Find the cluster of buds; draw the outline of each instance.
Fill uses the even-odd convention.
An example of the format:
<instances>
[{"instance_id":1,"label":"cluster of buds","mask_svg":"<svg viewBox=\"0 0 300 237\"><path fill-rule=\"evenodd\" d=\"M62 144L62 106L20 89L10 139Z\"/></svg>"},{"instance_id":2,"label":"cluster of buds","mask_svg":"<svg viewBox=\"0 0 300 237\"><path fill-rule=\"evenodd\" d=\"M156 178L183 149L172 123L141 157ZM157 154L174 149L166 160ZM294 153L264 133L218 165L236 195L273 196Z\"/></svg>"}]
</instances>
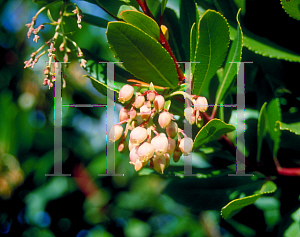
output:
<instances>
[{"instance_id":1,"label":"cluster of buds","mask_svg":"<svg viewBox=\"0 0 300 237\"><path fill-rule=\"evenodd\" d=\"M81 23L81 19L83 16L81 10L77 7L79 6L75 5L76 8L72 12L77 15L77 20L78 28L81 29L82 27L83 26L79 23Z\"/></svg>"},{"instance_id":2,"label":"cluster of buds","mask_svg":"<svg viewBox=\"0 0 300 237\"><path fill-rule=\"evenodd\" d=\"M201 96L200 96L196 98L196 96L192 96L194 97L192 101L194 105L194 108L190 106L186 108L185 107L184 114L186 119L191 125L195 123L198 127L201 127L203 125L203 121L201 116L201 112L206 112L208 107L208 103L206 98Z\"/></svg>"},{"instance_id":3,"label":"cluster of buds","mask_svg":"<svg viewBox=\"0 0 300 237\"><path fill-rule=\"evenodd\" d=\"M139 92L134 93L134 88L130 85L124 85L119 92L119 96L118 100L123 104L128 101L128 104L120 110L119 117L119 123L112 127L109 134L109 142L115 142L119 140L118 151L122 153L128 148L130 153L129 154L130 159L129 163L133 165L136 171L140 170L150 162L150 168L154 168L157 172L162 173L169 165L172 156L174 162L178 162L182 154L187 156L192 150L193 146L193 142L192 138L186 136L183 130L179 128L173 117L175 116L167 110L169 109L165 102L165 98L157 93L151 82L149 89L142 94ZM195 111L203 112L205 108L197 106ZM158 125L154 124L155 115L158 115ZM131 130L127 145L126 137L127 139L129 130ZM126 123L125 132L121 125ZM197 104L202 105L201 101L197 99ZM160 130L165 132L157 132L159 124Z\"/></svg>"},{"instance_id":4,"label":"cluster of buds","mask_svg":"<svg viewBox=\"0 0 300 237\"><path fill-rule=\"evenodd\" d=\"M83 16L80 10L76 4L74 4L75 8L71 13L66 12L68 8L61 6L65 10L60 11L58 19L54 21L51 15L50 11L48 11L49 18L51 22L46 24L55 25L55 32L54 36L42 45L41 47L31 54L30 59L24 62L25 65L24 68L31 67L32 69L38 61L41 56L48 53L48 62L44 73L46 77L44 78L43 85L48 85L50 90L53 85L55 78L54 74L50 72L50 65L54 62L59 61L56 51L55 44L56 46L58 36L61 36L63 41L60 45L59 48L60 51L64 51L63 62L67 63L69 59L68 56L71 52L71 49L67 47L67 40L75 47L77 52L77 56L80 60L80 66L85 67L87 62L83 57L83 54L81 50L78 46L75 41L71 40L68 36L64 34L63 27L63 17L67 17L76 14L78 27L81 29L81 19ZM39 31L44 28L44 23L36 28L32 27L35 25L37 17L40 13L46 9L46 7L42 7L35 15L32 19L32 22L25 25L29 28L27 33L28 39L33 32L34 36L33 41L37 42L40 37L38 35ZM67 6L69 4L64 2L62 4ZM65 85L65 80L63 84Z\"/></svg>"}]
</instances>

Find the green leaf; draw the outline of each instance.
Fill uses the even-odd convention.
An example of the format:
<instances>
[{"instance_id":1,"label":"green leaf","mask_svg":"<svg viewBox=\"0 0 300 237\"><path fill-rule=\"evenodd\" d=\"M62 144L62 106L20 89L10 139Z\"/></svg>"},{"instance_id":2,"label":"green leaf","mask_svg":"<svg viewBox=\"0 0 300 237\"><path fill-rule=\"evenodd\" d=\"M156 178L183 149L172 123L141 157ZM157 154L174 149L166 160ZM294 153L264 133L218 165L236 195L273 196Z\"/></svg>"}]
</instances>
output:
<instances>
[{"instance_id":1,"label":"green leaf","mask_svg":"<svg viewBox=\"0 0 300 237\"><path fill-rule=\"evenodd\" d=\"M137 77L148 83L152 82L156 85L161 86L174 88L178 83L178 78L174 62L169 54L157 40L149 36L139 29L127 23L121 22L109 22L107 30L107 38L111 49L117 58L118 58L123 62L123 66L130 72Z\"/></svg>"},{"instance_id":2,"label":"green leaf","mask_svg":"<svg viewBox=\"0 0 300 237\"><path fill-rule=\"evenodd\" d=\"M204 126L201 129L196 136L194 140L194 144L193 146L194 148L200 146L213 140L219 139L221 136L229 132L236 130L235 126L228 124L218 119L212 119Z\"/></svg>"},{"instance_id":3,"label":"green leaf","mask_svg":"<svg viewBox=\"0 0 300 237\"><path fill-rule=\"evenodd\" d=\"M221 213L222 217L225 219L226 219L230 218L236 214L244 207L252 204L263 195L271 193L273 193L276 191L277 187L272 181L267 181L262 187L259 193L253 194L253 195L238 199L236 199L230 202L225 206L222 208Z\"/></svg>"},{"instance_id":4,"label":"green leaf","mask_svg":"<svg viewBox=\"0 0 300 237\"><path fill-rule=\"evenodd\" d=\"M100 17L99 17L85 13L84 12L84 17L82 19L83 22L93 25L104 28L106 28L109 21L107 21L107 20Z\"/></svg>"},{"instance_id":5,"label":"green leaf","mask_svg":"<svg viewBox=\"0 0 300 237\"><path fill-rule=\"evenodd\" d=\"M273 152L273 156L276 156L277 152L279 148L280 142L280 134L281 136L280 130L276 124L277 121L281 121L281 114L280 103L278 98L274 98L276 99L271 100L267 106L266 111L267 116L266 117L266 129L269 135L272 142L270 142L270 146Z\"/></svg>"},{"instance_id":6,"label":"green leaf","mask_svg":"<svg viewBox=\"0 0 300 237\"><path fill-rule=\"evenodd\" d=\"M165 170L167 175L163 176L166 177L170 171L171 175L168 178L169 183L163 192L171 197L177 202L190 208L192 212L198 213L204 210L218 210L218 211L230 201L229 195L234 192L245 193L249 195L260 188L263 185L262 174L255 173L253 177L228 177L228 174L233 172L228 169L202 168L197 168L193 167L193 173L197 177L185 176L183 172L175 172L174 166L170 166ZM178 171L184 168L179 167ZM175 177L174 173L179 175ZM172 167L174 170L172 173Z\"/></svg>"},{"instance_id":7,"label":"green leaf","mask_svg":"<svg viewBox=\"0 0 300 237\"><path fill-rule=\"evenodd\" d=\"M115 16L113 17L121 18L120 13L125 10L136 10L137 12L138 5L135 0L130 2L130 1L126 2L121 0L108 0L110 1L104 0L87 0L88 2L96 4L107 11L109 14Z\"/></svg>"},{"instance_id":8,"label":"green leaf","mask_svg":"<svg viewBox=\"0 0 300 237\"><path fill-rule=\"evenodd\" d=\"M194 23L191 28L190 35L190 62L192 62L194 60L195 56L196 47L197 37L197 27L196 23ZM193 67L195 67L195 64L192 64ZM194 70L195 69L192 69L192 73Z\"/></svg>"},{"instance_id":9,"label":"green leaf","mask_svg":"<svg viewBox=\"0 0 300 237\"><path fill-rule=\"evenodd\" d=\"M165 103L164 108L165 110L169 110L171 105L171 100L167 100Z\"/></svg>"},{"instance_id":10,"label":"green leaf","mask_svg":"<svg viewBox=\"0 0 300 237\"><path fill-rule=\"evenodd\" d=\"M260 160L261 150L263 139L264 135L265 137L266 129L266 108L267 102L265 102L261 108L259 115L258 121L257 132L257 161L259 161Z\"/></svg>"},{"instance_id":11,"label":"green leaf","mask_svg":"<svg viewBox=\"0 0 300 237\"><path fill-rule=\"evenodd\" d=\"M229 33L228 24L225 18L219 13L212 10L209 10L204 13L199 22L198 29L198 36L195 57L193 62L198 62L195 67L193 87L193 94L197 95L201 95L200 94L205 84L209 84L209 82L223 62L227 52L229 41Z\"/></svg>"},{"instance_id":12,"label":"green leaf","mask_svg":"<svg viewBox=\"0 0 300 237\"><path fill-rule=\"evenodd\" d=\"M140 29L150 36L159 40L160 38L160 31L159 27L155 21L153 19L142 13L137 11L127 10L128 11L123 11L121 14L122 18L128 23Z\"/></svg>"},{"instance_id":13,"label":"green leaf","mask_svg":"<svg viewBox=\"0 0 300 237\"><path fill-rule=\"evenodd\" d=\"M161 14L162 16L164 12L167 4L168 0L162 0L161 7Z\"/></svg>"},{"instance_id":14,"label":"green leaf","mask_svg":"<svg viewBox=\"0 0 300 237\"><path fill-rule=\"evenodd\" d=\"M263 37L258 36L245 29L243 29L243 46L256 53L257 54L267 57L272 58L282 59L287 61L296 62L300 62L300 55L290 50L280 46L267 39ZM235 38L237 32L235 28L231 26L230 27L230 38L233 39Z\"/></svg>"},{"instance_id":15,"label":"green leaf","mask_svg":"<svg viewBox=\"0 0 300 237\"><path fill-rule=\"evenodd\" d=\"M117 95L119 92L119 91L113 88L110 88L105 83L101 82L94 78L88 75L86 75L84 76L90 79L93 86L97 91L106 96L107 96L107 88L109 88L109 91L110 90L116 92L115 97L117 97Z\"/></svg>"},{"instance_id":16,"label":"green leaf","mask_svg":"<svg viewBox=\"0 0 300 237\"><path fill-rule=\"evenodd\" d=\"M190 39L189 39L192 26L196 21L196 5L194 0L180 0L180 19L179 19L181 35L182 40L182 44L185 54L183 61L188 61L190 57Z\"/></svg>"},{"instance_id":17,"label":"green leaf","mask_svg":"<svg viewBox=\"0 0 300 237\"><path fill-rule=\"evenodd\" d=\"M238 71L237 69L239 65L239 63L231 63L234 62L241 62L242 50L243 35L239 20L238 19L240 11L239 9L236 19L238 24L237 29L237 33L230 48L230 49L226 62L222 80L220 83L217 93L215 104L219 104L219 102L224 100L225 97L230 89L236 75L237 75Z\"/></svg>"},{"instance_id":18,"label":"green leaf","mask_svg":"<svg viewBox=\"0 0 300 237\"><path fill-rule=\"evenodd\" d=\"M300 0L281 0L281 3L283 8L288 15L293 18L297 20L300 20Z\"/></svg>"},{"instance_id":19,"label":"green leaf","mask_svg":"<svg viewBox=\"0 0 300 237\"><path fill-rule=\"evenodd\" d=\"M295 135L300 135L300 122L288 124L278 121L276 123L280 124L279 125L280 130L287 130L291 132L297 134Z\"/></svg>"}]
</instances>

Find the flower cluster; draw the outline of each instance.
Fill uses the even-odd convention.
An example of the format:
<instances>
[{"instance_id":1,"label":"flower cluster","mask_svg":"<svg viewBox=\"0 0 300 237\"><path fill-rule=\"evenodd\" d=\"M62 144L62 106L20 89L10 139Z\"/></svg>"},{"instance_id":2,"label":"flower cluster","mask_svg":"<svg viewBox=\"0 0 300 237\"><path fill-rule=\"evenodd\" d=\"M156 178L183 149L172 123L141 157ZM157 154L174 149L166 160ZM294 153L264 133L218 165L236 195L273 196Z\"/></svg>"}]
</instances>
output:
<instances>
[{"instance_id":1,"label":"flower cluster","mask_svg":"<svg viewBox=\"0 0 300 237\"><path fill-rule=\"evenodd\" d=\"M43 29L45 24L55 26L55 31L54 36L47 41L38 49L30 55L30 59L24 62L25 65L24 68L31 67L32 69L38 61L41 56L48 53L48 62L44 71L45 77L42 85L48 85L49 89L53 87L53 83L55 80L55 75L51 72L50 68L52 63L60 61L59 56L55 47L56 47L58 40L58 36L62 36L62 42L59 46L59 51L63 52L63 60L66 64L69 60L68 56L71 52L71 50L66 43L72 44L77 52L77 56L80 60L80 66L85 67L87 62L83 57L82 50L78 46L76 42L72 40L66 35L70 34L64 30L64 17L75 16L77 17L78 28L81 29L82 27L80 23L83 16L81 11L76 4L74 4L75 8L71 13L67 11L68 3L63 2L58 18L55 22L51 15L49 8L53 3L48 4L48 7L42 7L35 15L32 19L31 23L25 24L28 28L27 36L30 37L33 32L34 36L33 41L37 42L40 38L38 35L39 31ZM42 24L36 28L34 28L38 15L48 8L47 14L51 22Z\"/></svg>"},{"instance_id":2,"label":"flower cluster","mask_svg":"<svg viewBox=\"0 0 300 237\"><path fill-rule=\"evenodd\" d=\"M118 151L122 153L128 148L130 152L130 164L134 165L136 171L140 170L149 163L151 168L154 168L157 172L162 173L168 167L172 156L174 162L178 162L182 154L187 155L192 151L193 146L193 142L192 138L186 136L183 130L179 128L173 117L174 115L168 111L168 106L165 106L165 98L154 90L153 84L151 82L149 89L142 94L139 92L134 93L134 88L130 85L124 85L119 92L119 96L118 100L123 104L129 101L127 105L120 110L119 117L119 123L112 127L109 134L109 142L116 142L120 139L118 146ZM199 97L194 103L195 107L190 113L190 117L194 117L199 123L201 119L200 112L206 111L207 107L207 100L205 105L204 97ZM154 120L156 115L158 115L157 122L161 130L166 132L158 132ZM129 130L131 131L128 144L126 140ZM126 127L124 132L122 125L126 123Z\"/></svg>"}]
</instances>

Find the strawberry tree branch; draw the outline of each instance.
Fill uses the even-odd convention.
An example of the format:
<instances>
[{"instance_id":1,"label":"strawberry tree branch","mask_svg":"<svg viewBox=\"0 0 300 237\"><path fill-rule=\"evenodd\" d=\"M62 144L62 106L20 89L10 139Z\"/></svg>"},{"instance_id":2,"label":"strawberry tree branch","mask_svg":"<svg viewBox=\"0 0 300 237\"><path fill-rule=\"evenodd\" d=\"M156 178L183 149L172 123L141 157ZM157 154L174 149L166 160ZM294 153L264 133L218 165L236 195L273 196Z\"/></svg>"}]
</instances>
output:
<instances>
[{"instance_id":1,"label":"strawberry tree branch","mask_svg":"<svg viewBox=\"0 0 300 237\"><path fill-rule=\"evenodd\" d=\"M281 166L276 156L274 156L274 161L276 168L277 171L279 175L288 176L300 176L300 168L285 168L281 167Z\"/></svg>"},{"instance_id":2,"label":"strawberry tree branch","mask_svg":"<svg viewBox=\"0 0 300 237\"><path fill-rule=\"evenodd\" d=\"M174 61L178 76L178 81L179 79L178 85L182 84L183 83L185 78L183 73L181 69L180 70L180 66L177 61L174 54L173 53L171 48L161 30L160 31L160 42L164 48L165 48L172 58L173 60ZM136 0L139 5L145 14L155 20L155 19L147 5L147 4L146 0L144 2L141 0Z\"/></svg>"}]
</instances>

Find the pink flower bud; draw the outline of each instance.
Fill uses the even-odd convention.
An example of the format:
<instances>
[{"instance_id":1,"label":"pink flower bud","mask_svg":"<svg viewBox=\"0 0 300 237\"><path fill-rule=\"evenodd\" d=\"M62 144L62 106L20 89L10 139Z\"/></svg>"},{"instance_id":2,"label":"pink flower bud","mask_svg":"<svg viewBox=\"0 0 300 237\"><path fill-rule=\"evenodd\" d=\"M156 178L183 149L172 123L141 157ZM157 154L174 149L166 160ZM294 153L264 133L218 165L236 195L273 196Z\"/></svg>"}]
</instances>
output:
<instances>
[{"instance_id":1,"label":"pink flower bud","mask_svg":"<svg viewBox=\"0 0 300 237\"><path fill-rule=\"evenodd\" d=\"M130 139L131 143L135 146L138 145L144 141L147 137L148 136L147 131L145 128L139 127L137 127L133 129L130 134Z\"/></svg>"},{"instance_id":2,"label":"pink flower bud","mask_svg":"<svg viewBox=\"0 0 300 237\"><path fill-rule=\"evenodd\" d=\"M150 101L146 101L145 104L147 107L147 108L151 109L151 102Z\"/></svg>"},{"instance_id":3,"label":"pink flower bud","mask_svg":"<svg viewBox=\"0 0 300 237\"><path fill-rule=\"evenodd\" d=\"M145 99L145 97L141 95L138 95L135 99L135 100L134 104L135 108L139 108L144 105Z\"/></svg>"},{"instance_id":4,"label":"pink flower bud","mask_svg":"<svg viewBox=\"0 0 300 237\"><path fill-rule=\"evenodd\" d=\"M160 113L158 120L158 122L162 129L163 128L164 128L168 126L171 122L171 117L170 113L165 111L165 112Z\"/></svg>"},{"instance_id":5,"label":"pink flower bud","mask_svg":"<svg viewBox=\"0 0 300 237\"><path fill-rule=\"evenodd\" d=\"M180 144L179 146L181 151L184 155L188 155L192 150L193 146L193 142L192 138L188 137L184 137L186 138L181 139Z\"/></svg>"},{"instance_id":6,"label":"pink flower bud","mask_svg":"<svg viewBox=\"0 0 300 237\"><path fill-rule=\"evenodd\" d=\"M176 122L172 121L171 122L166 128L166 131L167 135L171 138L175 138L178 132L178 126Z\"/></svg>"},{"instance_id":7,"label":"pink flower bud","mask_svg":"<svg viewBox=\"0 0 300 237\"><path fill-rule=\"evenodd\" d=\"M138 152L138 153L140 161L144 162L149 161L150 157L151 159L154 154L155 150L155 149L153 145L147 142L145 142L139 147Z\"/></svg>"},{"instance_id":8,"label":"pink flower bud","mask_svg":"<svg viewBox=\"0 0 300 237\"><path fill-rule=\"evenodd\" d=\"M126 140L124 138L123 142L122 139L118 145L118 152L123 153L125 152L127 144Z\"/></svg>"},{"instance_id":9,"label":"pink flower bud","mask_svg":"<svg viewBox=\"0 0 300 237\"><path fill-rule=\"evenodd\" d=\"M134 147L137 147L133 145L129 139L129 141L128 148L130 152Z\"/></svg>"},{"instance_id":10,"label":"pink flower bud","mask_svg":"<svg viewBox=\"0 0 300 237\"><path fill-rule=\"evenodd\" d=\"M129 155L130 159L130 162L129 163L133 165L137 162L135 161L138 160L139 156L138 158L138 154L137 152L139 147L137 146L136 146L132 148Z\"/></svg>"},{"instance_id":11,"label":"pink flower bud","mask_svg":"<svg viewBox=\"0 0 300 237\"><path fill-rule=\"evenodd\" d=\"M131 108L130 112L129 110L129 115L131 119L134 119L135 118L137 114L135 109L133 108Z\"/></svg>"},{"instance_id":12,"label":"pink flower bud","mask_svg":"<svg viewBox=\"0 0 300 237\"><path fill-rule=\"evenodd\" d=\"M170 162L170 155L167 153L164 154L164 155L166 162L166 168L169 166Z\"/></svg>"},{"instance_id":13,"label":"pink flower bud","mask_svg":"<svg viewBox=\"0 0 300 237\"><path fill-rule=\"evenodd\" d=\"M197 98L196 103L194 106L195 106L195 109L201 111L199 112L203 112L207 111L208 105L207 99L205 97L201 97L201 96Z\"/></svg>"},{"instance_id":14,"label":"pink flower bud","mask_svg":"<svg viewBox=\"0 0 300 237\"><path fill-rule=\"evenodd\" d=\"M114 142L118 140L122 136L123 132L123 127L120 125L114 125L111 129L109 135L109 140L110 142Z\"/></svg>"},{"instance_id":15,"label":"pink flower bud","mask_svg":"<svg viewBox=\"0 0 300 237\"><path fill-rule=\"evenodd\" d=\"M144 166L143 162L138 159L137 159L135 163L135 169L136 171L140 171L143 167Z\"/></svg>"},{"instance_id":16,"label":"pink flower bud","mask_svg":"<svg viewBox=\"0 0 300 237\"><path fill-rule=\"evenodd\" d=\"M148 105L143 105L140 109L141 117L144 118L142 119L146 121L149 117L151 113L151 109L146 106Z\"/></svg>"},{"instance_id":17,"label":"pink flower bud","mask_svg":"<svg viewBox=\"0 0 300 237\"><path fill-rule=\"evenodd\" d=\"M187 107L186 109L185 107L184 113L186 120L191 124L193 124L195 121L194 109L191 107Z\"/></svg>"},{"instance_id":18,"label":"pink flower bud","mask_svg":"<svg viewBox=\"0 0 300 237\"><path fill-rule=\"evenodd\" d=\"M121 122L128 119L129 115L128 117L128 113L129 111L127 109L123 108L122 107L119 113L119 122Z\"/></svg>"},{"instance_id":19,"label":"pink flower bud","mask_svg":"<svg viewBox=\"0 0 300 237\"><path fill-rule=\"evenodd\" d=\"M165 104L165 100L163 96L161 95L157 95L154 100L153 105L154 103L154 108L158 111L162 110L163 109Z\"/></svg>"},{"instance_id":20,"label":"pink flower bud","mask_svg":"<svg viewBox=\"0 0 300 237\"><path fill-rule=\"evenodd\" d=\"M165 154L167 150L168 146L168 140L165 135L166 134L162 133L161 134L155 137L151 140L151 144L153 145L155 150L155 154L159 156Z\"/></svg>"},{"instance_id":21,"label":"pink flower bud","mask_svg":"<svg viewBox=\"0 0 300 237\"><path fill-rule=\"evenodd\" d=\"M130 85L127 84L123 86L119 92L119 96L118 100L122 103L124 103L132 98L132 97L134 93L134 88Z\"/></svg>"},{"instance_id":22,"label":"pink flower bud","mask_svg":"<svg viewBox=\"0 0 300 237\"><path fill-rule=\"evenodd\" d=\"M153 158L153 166L155 170L159 173L163 174L164 171L166 167L166 159L164 155L160 156L155 155Z\"/></svg>"},{"instance_id":23,"label":"pink flower bud","mask_svg":"<svg viewBox=\"0 0 300 237\"><path fill-rule=\"evenodd\" d=\"M178 162L182 154L183 153L179 150L175 150L173 154L173 160L176 164Z\"/></svg>"},{"instance_id":24,"label":"pink flower bud","mask_svg":"<svg viewBox=\"0 0 300 237\"><path fill-rule=\"evenodd\" d=\"M168 138L168 147L166 153L168 153L170 155L175 151L176 145L176 141L173 139Z\"/></svg>"},{"instance_id":25,"label":"pink flower bud","mask_svg":"<svg viewBox=\"0 0 300 237\"><path fill-rule=\"evenodd\" d=\"M149 91L151 92L147 93L147 100L151 102L154 101L154 100L156 96L156 95L153 91Z\"/></svg>"}]
</instances>

